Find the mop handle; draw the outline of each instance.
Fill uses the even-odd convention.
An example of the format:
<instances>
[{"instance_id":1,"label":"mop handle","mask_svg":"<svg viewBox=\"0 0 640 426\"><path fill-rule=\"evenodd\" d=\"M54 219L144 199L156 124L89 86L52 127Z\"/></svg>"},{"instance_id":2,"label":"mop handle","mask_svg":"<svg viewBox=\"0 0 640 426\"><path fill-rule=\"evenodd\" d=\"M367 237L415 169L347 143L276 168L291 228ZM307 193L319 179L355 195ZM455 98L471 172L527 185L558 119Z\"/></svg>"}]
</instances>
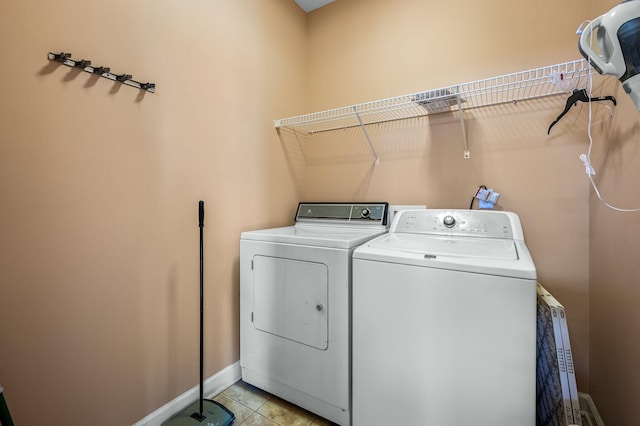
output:
<instances>
[{"instance_id":1,"label":"mop handle","mask_svg":"<svg viewBox=\"0 0 640 426\"><path fill-rule=\"evenodd\" d=\"M203 283L203 238L204 216L204 201L200 200L199 203L199 217L200 239L200 372L200 390L199 413L201 418L203 418L203 363L204 359L203 340L203 297L204 299L203 290L204 292Z\"/></svg>"}]
</instances>

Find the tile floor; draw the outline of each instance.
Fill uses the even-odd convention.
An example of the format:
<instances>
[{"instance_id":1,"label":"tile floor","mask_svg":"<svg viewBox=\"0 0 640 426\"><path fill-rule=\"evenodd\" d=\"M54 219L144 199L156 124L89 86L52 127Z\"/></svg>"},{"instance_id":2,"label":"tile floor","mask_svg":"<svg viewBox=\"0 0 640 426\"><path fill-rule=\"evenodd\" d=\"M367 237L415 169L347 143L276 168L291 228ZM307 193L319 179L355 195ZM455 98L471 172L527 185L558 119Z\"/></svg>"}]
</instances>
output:
<instances>
[{"instance_id":1,"label":"tile floor","mask_svg":"<svg viewBox=\"0 0 640 426\"><path fill-rule=\"evenodd\" d=\"M212 398L233 412L236 418L233 426L335 426L335 424L318 416L240 380Z\"/></svg>"}]
</instances>

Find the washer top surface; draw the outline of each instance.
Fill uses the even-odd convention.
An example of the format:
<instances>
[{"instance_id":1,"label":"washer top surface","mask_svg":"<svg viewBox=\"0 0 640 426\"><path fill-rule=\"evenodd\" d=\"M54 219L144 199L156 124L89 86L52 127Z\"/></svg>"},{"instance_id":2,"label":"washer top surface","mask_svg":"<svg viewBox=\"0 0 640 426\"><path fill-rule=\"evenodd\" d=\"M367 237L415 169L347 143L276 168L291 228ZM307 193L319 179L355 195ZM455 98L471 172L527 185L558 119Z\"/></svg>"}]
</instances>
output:
<instances>
[{"instance_id":1,"label":"washer top surface","mask_svg":"<svg viewBox=\"0 0 640 426\"><path fill-rule=\"evenodd\" d=\"M353 258L411 265L531 279L536 279L535 265L525 244L519 219L515 213L472 210L410 210L400 212L394 220L389 233L378 237L356 249Z\"/></svg>"},{"instance_id":2,"label":"washer top surface","mask_svg":"<svg viewBox=\"0 0 640 426\"><path fill-rule=\"evenodd\" d=\"M351 249L377 236L387 232L387 221L388 203L300 203L296 212L296 225L262 230L243 232L240 240L248 240L342 249Z\"/></svg>"},{"instance_id":3,"label":"washer top surface","mask_svg":"<svg viewBox=\"0 0 640 426\"><path fill-rule=\"evenodd\" d=\"M415 253L433 256L442 256L491 259L518 260L518 253L513 240L501 239L486 239L474 237L463 237L429 236L410 234L389 234L369 244L369 247L378 248L384 250L394 250L409 253Z\"/></svg>"}]
</instances>

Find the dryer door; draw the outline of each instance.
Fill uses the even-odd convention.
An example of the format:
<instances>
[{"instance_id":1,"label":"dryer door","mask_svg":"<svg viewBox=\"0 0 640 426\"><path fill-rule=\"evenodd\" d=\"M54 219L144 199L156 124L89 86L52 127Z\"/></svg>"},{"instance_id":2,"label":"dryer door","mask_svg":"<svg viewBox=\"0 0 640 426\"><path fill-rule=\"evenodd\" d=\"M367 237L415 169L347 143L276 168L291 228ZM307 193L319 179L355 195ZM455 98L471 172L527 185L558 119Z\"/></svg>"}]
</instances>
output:
<instances>
[{"instance_id":1,"label":"dryer door","mask_svg":"<svg viewBox=\"0 0 640 426\"><path fill-rule=\"evenodd\" d=\"M322 350L328 349L328 317L327 313L328 281L328 271L325 264L284 258L257 255L253 259L253 324L256 329Z\"/></svg>"}]
</instances>

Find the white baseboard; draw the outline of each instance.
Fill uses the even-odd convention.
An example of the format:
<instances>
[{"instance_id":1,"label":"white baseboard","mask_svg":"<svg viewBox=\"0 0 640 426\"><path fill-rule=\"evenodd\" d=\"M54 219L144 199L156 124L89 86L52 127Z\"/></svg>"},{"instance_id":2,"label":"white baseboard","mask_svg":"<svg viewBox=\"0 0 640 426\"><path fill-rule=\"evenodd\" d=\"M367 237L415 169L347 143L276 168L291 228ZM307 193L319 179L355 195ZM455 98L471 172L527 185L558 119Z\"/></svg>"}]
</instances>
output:
<instances>
[{"instance_id":1,"label":"white baseboard","mask_svg":"<svg viewBox=\"0 0 640 426\"><path fill-rule=\"evenodd\" d=\"M199 400L199 384L190 389L148 415L140 421L136 422L133 426L156 426L167 420L193 402ZM219 371L204 381L203 386L203 393L205 397L218 394L241 378L241 370L239 360L237 362Z\"/></svg>"}]
</instances>

